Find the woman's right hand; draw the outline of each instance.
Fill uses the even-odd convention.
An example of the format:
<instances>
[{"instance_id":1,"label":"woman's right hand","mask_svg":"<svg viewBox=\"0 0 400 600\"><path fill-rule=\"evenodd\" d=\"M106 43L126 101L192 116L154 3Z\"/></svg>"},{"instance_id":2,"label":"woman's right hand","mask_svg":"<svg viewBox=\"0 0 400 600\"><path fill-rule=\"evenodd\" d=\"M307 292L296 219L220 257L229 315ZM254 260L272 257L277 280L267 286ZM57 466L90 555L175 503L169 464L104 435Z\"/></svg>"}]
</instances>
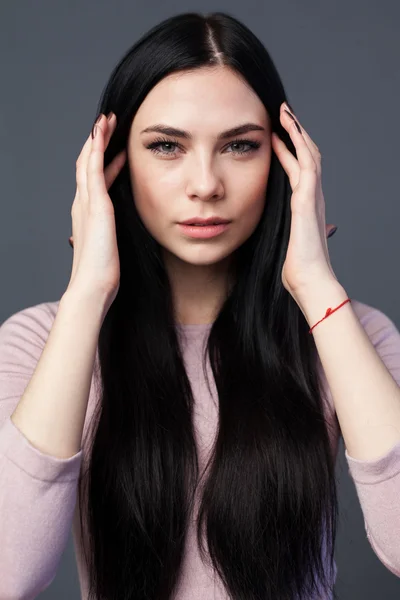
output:
<instances>
[{"instance_id":1,"label":"woman's right hand","mask_svg":"<svg viewBox=\"0 0 400 600\"><path fill-rule=\"evenodd\" d=\"M84 145L76 163L76 192L71 211L72 223L72 232L73 260L71 276L67 291L72 290L76 293L97 298L105 304L106 311L110 307L118 292L120 279L120 266L116 235L114 208L108 191L126 161L126 150L120 151L104 171L104 153L116 125L116 115L110 112L110 121L102 114L95 127L96 134L94 138L90 134Z\"/></svg>"}]
</instances>

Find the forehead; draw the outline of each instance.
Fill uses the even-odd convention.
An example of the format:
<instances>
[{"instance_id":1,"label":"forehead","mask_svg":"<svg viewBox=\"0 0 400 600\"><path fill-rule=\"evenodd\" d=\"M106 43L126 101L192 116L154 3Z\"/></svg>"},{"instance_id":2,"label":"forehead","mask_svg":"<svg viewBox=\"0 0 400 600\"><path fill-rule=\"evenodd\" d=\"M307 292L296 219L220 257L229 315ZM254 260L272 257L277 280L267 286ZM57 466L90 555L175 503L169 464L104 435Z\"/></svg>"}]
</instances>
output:
<instances>
[{"instance_id":1,"label":"forehead","mask_svg":"<svg viewBox=\"0 0 400 600\"><path fill-rule=\"evenodd\" d=\"M211 68L206 67L189 72L174 73L164 78L151 90L142 103L133 120L132 130L137 133L142 129L153 124L162 123L190 130L194 134L209 131L214 133L246 121L255 121L266 127L269 120L265 107L249 84L231 69L224 67Z\"/></svg>"}]
</instances>

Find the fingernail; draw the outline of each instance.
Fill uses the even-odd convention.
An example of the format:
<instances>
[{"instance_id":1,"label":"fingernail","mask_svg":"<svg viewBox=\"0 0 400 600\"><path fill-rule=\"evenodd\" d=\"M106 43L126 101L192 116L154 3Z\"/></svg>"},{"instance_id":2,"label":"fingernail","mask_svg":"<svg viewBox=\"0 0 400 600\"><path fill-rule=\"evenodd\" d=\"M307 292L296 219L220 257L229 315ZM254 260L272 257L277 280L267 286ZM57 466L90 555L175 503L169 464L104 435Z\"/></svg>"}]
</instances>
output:
<instances>
[{"instance_id":1,"label":"fingernail","mask_svg":"<svg viewBox=\"0 0 400 600\"><path fill-rule=\"evenodd\" d=\"M284 110L289 116L293 121L299 133L302 133L302 131L296 119L295 118L288 110L284 109Z\"/></svg>"},{"instance_id":2,"label":"fingernail","mask_svg":"<svg viewBox=\"0 0 400 600\"><path fill-rule=\"evenodd\" d=\"M294 116L288 111L289 110L284 109L284 110L289 116L294 122L295 120Z\"/></svg>"},{"instance_id":3,"label":"fingernail","mask_svg":"<svg viewBox=\"0 0 400 600\"><path fill-rule=\"evenodd\" d=\"M293 112L293 116L295 114L293 109L286 100L285 103L288 108L291 112L292 114Z\"/></svg>"},{"instance_id":4,"label":"fingernail","mask_svg":"<svg viewBox=\"0 0 400 600\"><path fill-rule=\"evenodd\" d=\"M94 137L96 129L96 125L98 124L102 117L102 112L97 118L93 124L91 132L91 136L93 140L94 138Z\"/></svg>"},{"instance_id":5,"label":"fingernail","mask_svg":"<svg viewBox=\"0 0 400 600\"><path fill-rule=\"evenodd\" d=\"M328 235L328 238L332 237L337 230L337 225L336 227L332 229Z\"/></svg>"},{"instance_id":6,"label":"fingernail","mask_svg":"<svg viewBox=\"0 0 400 600\"><path fill-rule=\"evenodd\" d=\"M107 116L107 120L108 120L110 121L114 113L112 111L110 112L109 112Z\"/></svg>"}]
</instances>

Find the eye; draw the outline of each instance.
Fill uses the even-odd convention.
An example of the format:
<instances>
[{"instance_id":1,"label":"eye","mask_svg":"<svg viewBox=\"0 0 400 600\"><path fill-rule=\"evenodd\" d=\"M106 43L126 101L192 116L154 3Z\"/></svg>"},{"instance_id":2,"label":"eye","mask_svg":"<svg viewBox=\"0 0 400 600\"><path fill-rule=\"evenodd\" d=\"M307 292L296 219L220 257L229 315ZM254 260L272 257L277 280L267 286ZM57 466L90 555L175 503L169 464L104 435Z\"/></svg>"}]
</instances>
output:
<instances>
[{"instance_id":1,"label":"eye","mask_svg":"<svg viewBox=\"0 0 400 600\"><path fill-rule=\"evenodd\" d=\"M148 145L146 147L156 154L174 154L170 152L169 151L165 152L159 150L160 145L161 146L179 146L179 143L176 141L172 141L168 139L161 138L157 138L157 139Z\"/></svg>"},{"instance_id":2,"label":"eye","mask_svg":"<svg viewBox=\"0 0 400 600\"><path fill-rule=\"evenodd\" d=\"M180 147L180 143L176 140L172 140L163 138L158 138L152 142L145 147L156 154L165 155L163 156L172 155L172 157L175 153L167 150L166 152L159 149L162 146L171 148L172 147ZM249 153L257 150L261 145L261 143L257 141L248 139L238 139L231 142L227 147L236 146L248 146L248 150L234 150L230 153L240 155Z\"/></svg>"},{"instance_id":3,"label":"eye","mask_svg":"<svg viewBox=\"0 0 400 600\"><path fill-rule=\"evenodd\" d=\"M228 147L231 146L248 146L249 148L250 149L239 151L233 151L234 154L246 154L253 151L257 150L260 147L261 143L257 141L253 140L245 139L238 139L230 143Z\"/></svg>"}]
</instances>

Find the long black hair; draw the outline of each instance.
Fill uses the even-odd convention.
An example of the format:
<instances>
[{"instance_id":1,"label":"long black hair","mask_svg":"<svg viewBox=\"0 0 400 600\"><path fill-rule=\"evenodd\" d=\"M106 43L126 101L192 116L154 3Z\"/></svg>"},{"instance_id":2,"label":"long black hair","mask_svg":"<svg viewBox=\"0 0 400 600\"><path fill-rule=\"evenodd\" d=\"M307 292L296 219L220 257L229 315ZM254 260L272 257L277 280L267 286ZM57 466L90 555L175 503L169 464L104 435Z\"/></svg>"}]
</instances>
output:
<instances>
[{"instance_id":1,"label":"long black hair","mask_svg":"<svg viewBox=\"0 0 400 600\"><path fill-rule=\"evenodd\" d=\"M195 488L201 491L197 524L197 541L203 560L214 566L231 600L309 600L313 594L333 594L334 551L338 510L334 463L319 374L317 350L304 315L283 285L281 275L288 244L291 220L289 180L276 156L272 153L264 211L254 233L235 251L235 281L207 335L202 367L209 359L218 396L218 425L210 460L200 477L193 417L194 400L183 357L170 286L159 243L148 232L136 211L127 161L109 191L114 206L121 274L119 291L102 324L98 342L100 399L91 424L90 461L79 481L81 527L88 530L85 552L89 576L91 600L166 600L172 598L181 572L187 529L193 512ZM232 69L252 87L269 113L272 127L295 155L294 145L279 119L280 106L287 96L269 53L255 35L234 17L221 11L209 14L185 13L166 19L137 41L114 69L100 99L98 113L115 112L118 124L105 153L105 166L126 146L133 118L148 93L163 78L172 73L222 65Z\"/></svg>"}]
</instances>

